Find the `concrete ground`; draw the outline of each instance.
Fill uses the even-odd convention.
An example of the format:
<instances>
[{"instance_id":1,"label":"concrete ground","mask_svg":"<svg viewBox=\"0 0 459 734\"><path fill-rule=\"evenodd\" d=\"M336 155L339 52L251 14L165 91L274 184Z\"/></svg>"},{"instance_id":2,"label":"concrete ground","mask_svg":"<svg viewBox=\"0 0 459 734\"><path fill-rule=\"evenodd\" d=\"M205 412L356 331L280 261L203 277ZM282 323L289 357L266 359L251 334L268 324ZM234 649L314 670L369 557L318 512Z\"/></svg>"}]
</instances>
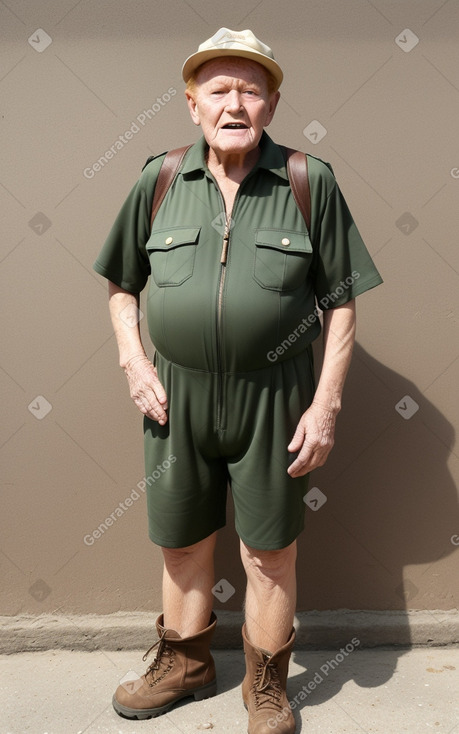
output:
<instances>
[{"instance_id":1,"label":"concrete ground","mask_svg":"<svg viewBox=\"0 0 459 734\"><path fill-rule=\"evenodd\" d=\"M217 697L199 702L183 703L159 718L133 722L120 718L111 708L111 695L120 680L131 670L141 674L145 669L141 652L75 652L63 650L0 655L0 734L148 734L193 734L208 730L229 734L244 734L247 730L247 715L241 700L240 685L244 671L243 652L238 650L215 650L219 690ZM316 734L419 734L433 732L440 734L459 734L459 647L399 649L376 648L360 650L349 645L341 652L334 650L315 651L297 650L291 661L288 689L297 724L297 732Z\"/></svg>"}]
</instances>

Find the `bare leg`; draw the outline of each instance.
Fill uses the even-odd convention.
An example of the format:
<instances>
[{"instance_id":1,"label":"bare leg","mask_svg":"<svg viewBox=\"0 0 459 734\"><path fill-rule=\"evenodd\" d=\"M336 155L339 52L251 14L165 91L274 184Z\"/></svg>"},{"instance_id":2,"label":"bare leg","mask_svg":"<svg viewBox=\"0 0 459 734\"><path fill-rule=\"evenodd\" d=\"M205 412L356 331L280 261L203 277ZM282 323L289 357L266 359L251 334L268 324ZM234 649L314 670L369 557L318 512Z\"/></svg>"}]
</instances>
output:
<instances>
[{"instance_id":1,"label":"bare leg","mask_svg":"<svg viewBox=\"0 0 459 734\"><path fill-rule=\"evenodd\" d=\"M208 626L212 611L213 601L211 590L214 584L214 551L217 532L200 542L188 547L176 549L162 548L164 560L163 583L163 611L164 615L163 624L166 628L175 630L182 637L189 637L202 631Z\"/></svg>"},{"instance_id":2,"label":"bare leg","mask_svg":"<svg viewBox=\"0 0 459 734\"><path fill-rule=\"evenodd\" d=\"M272 551L261 551L250 548L241 541L241 556L247 577L247 588L245 606L247 636L252 644L269 652L274 652L286 643L291 634L296 606L296 579L295 564L297 551L296 540L284 549Z\"/></svg>"}]
</instances>

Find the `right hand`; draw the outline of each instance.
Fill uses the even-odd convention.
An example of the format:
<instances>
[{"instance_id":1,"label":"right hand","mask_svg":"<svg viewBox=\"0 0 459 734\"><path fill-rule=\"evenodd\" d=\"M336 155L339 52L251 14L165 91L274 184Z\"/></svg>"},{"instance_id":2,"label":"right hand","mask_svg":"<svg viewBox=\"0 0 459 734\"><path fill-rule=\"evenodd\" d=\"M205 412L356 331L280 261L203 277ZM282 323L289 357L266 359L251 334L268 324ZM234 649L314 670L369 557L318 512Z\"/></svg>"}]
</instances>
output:
<instances>
[{"instance_id":1,"label":"right hand","mask_svg":"<svg viewBox=\"0 0 459 734\"><path fill-rule=\"evenodd\" d=\"M131 398L142 413L151 419L157 421L160 425L164 425L167 421L167 412L168 406L166 393L158 377L156 369L147 356L139 356L133 358L126 363L124 370L128 380Z\"/></svg>"}]
</instances>

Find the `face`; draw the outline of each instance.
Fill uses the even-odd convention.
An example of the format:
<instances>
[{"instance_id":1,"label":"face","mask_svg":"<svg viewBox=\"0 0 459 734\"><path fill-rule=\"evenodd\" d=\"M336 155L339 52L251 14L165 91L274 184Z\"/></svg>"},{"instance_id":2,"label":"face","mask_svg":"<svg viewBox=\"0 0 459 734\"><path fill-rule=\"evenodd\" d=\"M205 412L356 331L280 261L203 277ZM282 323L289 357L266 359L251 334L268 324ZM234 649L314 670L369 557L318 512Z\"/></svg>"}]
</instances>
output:
<instances>
[{"instance_id":1,"label":"face","mask_svg":"<svg viewBox=\"0 0 459 734\"><path fill-rule=\"evenodd\" d=\"M186 91L187 102L193 122L201 127L204 136L211 149L224 154L244 154L257 147L264 128L271 122L279 99L279 92L269 93L266 75L262 66L250 60L238 58L224 57L207 62L198 70L196 89L192 92Z\"/></svg>"}]
</instances>

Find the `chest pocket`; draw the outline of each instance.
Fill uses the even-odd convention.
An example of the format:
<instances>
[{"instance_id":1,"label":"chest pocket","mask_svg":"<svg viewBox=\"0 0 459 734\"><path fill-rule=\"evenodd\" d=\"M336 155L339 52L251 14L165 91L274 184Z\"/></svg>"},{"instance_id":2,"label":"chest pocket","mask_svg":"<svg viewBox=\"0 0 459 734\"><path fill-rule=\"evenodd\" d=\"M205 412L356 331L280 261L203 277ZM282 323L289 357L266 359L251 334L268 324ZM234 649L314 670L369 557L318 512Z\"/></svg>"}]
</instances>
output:
<instances>
[{"instance_id":1,"label":"chest pocket","mask_svg":"<svg viewBox=\"0 0 459 734\"><path fill-rule=\"evenodd\" d=\"M149 256L152 276L156 284L163 287L170 286L179 286L192 276L194 267L196 249L199 239L200 227L175 227L153 231L146 245Z\"/></svg>"},{"instance_id":2,"label":"chest pocket","mask_svg":"<svg viewBox=\"0 0 459 734\"><path fill-rule=\"evenodd\" d=\"M255 253L253 278L262 288L278 291L285 291L297 289L306 279L312 260L313 248L308 234L282 229L275 230L271 229L256 229L255 234Z\"/></svg>"}]
</instances>

